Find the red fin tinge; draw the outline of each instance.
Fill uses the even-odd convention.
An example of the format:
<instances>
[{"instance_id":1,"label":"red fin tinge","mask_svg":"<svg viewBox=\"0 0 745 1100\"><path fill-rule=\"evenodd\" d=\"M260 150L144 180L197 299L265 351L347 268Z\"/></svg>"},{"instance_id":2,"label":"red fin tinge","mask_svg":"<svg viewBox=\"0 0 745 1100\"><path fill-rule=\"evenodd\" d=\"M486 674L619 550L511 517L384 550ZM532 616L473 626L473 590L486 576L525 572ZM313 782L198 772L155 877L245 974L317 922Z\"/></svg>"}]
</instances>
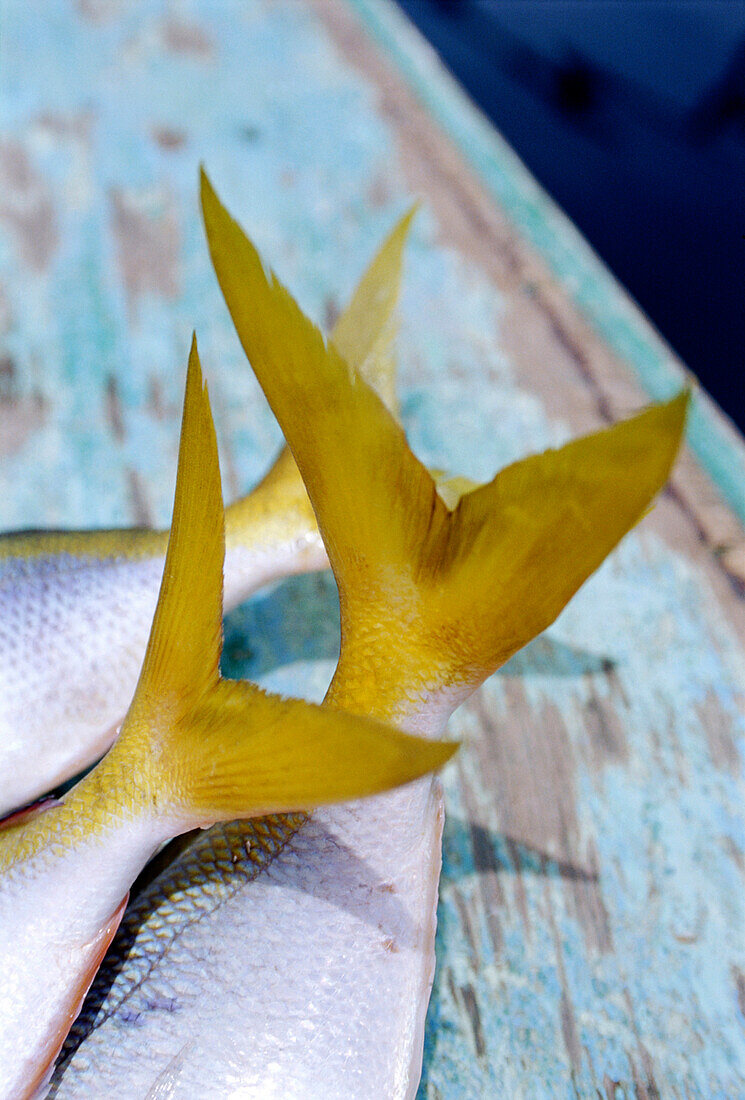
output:
<instances>
[{"instance_id":1,"label":"red fin tinge","mask_svg":"<svg viewBox=\"0 0 745 1100\"><path fill-rule=\"evenodd\" d=\"M54 1069L54 1065L72 1025L79 1014L88 991L119 926L129 898L128 892L107 924L89 947L91 953L88 962L77 983L69 992L69 1002L56 1028L50 1036L35 1075L28 1083L26 1091L19 1100L33 1100L42 1095Z\"/></svg>"},{"instance_id":2,"label":"red fin tinge","mask_svg":"<svg viewBox=\"0 0 745 1100\"><path fill-rule=\"evenodd\" d=\"M17 810L15 810L0 819L0 830L11 828L28 821L39 814L51 808L61 805L61 801L54 797L46 797Z\"/></svg>"}]
</instances>

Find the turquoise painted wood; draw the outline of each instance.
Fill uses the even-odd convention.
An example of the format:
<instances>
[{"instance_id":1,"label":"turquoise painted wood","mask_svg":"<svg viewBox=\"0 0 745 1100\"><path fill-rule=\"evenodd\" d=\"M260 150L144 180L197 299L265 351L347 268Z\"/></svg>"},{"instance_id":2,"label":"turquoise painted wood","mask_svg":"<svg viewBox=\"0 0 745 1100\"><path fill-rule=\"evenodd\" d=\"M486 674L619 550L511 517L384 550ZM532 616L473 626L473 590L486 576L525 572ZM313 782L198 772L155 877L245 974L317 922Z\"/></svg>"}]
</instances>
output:
<instances>
[{"instance_id":1,"label":"turquoise painted wood","mask_svg":"<svg viewBox=\"0 0 745 1100\"><path fill-rule=\"evenodd\" d=\"M387 1L129 3L124 0L36 3L8 0L0 8L0 523L5 527L167 522L174 479L180 397L191 330L196 327L213 398L228 495L245 492L269 464L280 437L240 351L209 266L197 212L196 167L203 159L220 191L308 311L322 321L334 316L383 233L416 195L422 200L408 256L399 345L403 421L415 451L427 462L482 479L516 457L565 439L644 402L638 379L655 396L676 388L682 371L583 243L441 71L414 33ZM688 454L661 504L579 594L550 632L512 660L452 721L466 745L445 778L448 804L438 938L438 969L429 1016L421 1097L734 1097L745 1095L745 827L742 753L745 626L742 591L743 446L704 397L691 425L699 465ZM330 576L290 580L246 603L226 623L226 661L232 674L255 675L274 687L319 697L330 676L338 646L337 604Z\"/></svg>"}]
</instances>

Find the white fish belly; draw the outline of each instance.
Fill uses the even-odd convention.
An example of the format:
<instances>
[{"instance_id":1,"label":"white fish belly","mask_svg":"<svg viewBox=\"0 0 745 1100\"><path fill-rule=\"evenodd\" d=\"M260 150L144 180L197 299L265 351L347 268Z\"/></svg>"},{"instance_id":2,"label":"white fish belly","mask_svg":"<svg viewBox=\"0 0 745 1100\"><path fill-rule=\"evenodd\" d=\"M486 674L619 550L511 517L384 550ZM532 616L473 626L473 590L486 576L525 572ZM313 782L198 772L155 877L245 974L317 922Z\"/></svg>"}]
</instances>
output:
<instances>
[{"instance_id":1,"label":"white fish belly","mask_svg":"<svg viewBox=\"0 0 745 1100\"><path fill-rule=\"evenodd\" d=\"M47 558L7 559L0 563L0 814L32 800L88 765L108 747L133 695L154 611L163 565L161 557L137 561L82 559L61 555Z\"/></svg>"},{"instance_id":2,"label":"white fish belly","mask_svg":"<svg viewBox=\"0 0 745 1100\"><path fill-rule=\"evenodd\" d=\"M2 977L2 995L0 999L0 1099L26 1097L28 1084L53 1060L80 1006L117 921L112 922L133 879L162 838L161 830L144 816L135 821L118 823L113 817L109 829L100 836L78 838L68 846L58 840L6 869L0 877L0 973ZM5 834L6 843L11 843L12 835Z\"/></svg>"},{"instance_id":3,"label":"white fish belly","mask_svg":"<svg viewBox=\"0 0 745 1100\"><path fill-rule=\"evenodd\" d=\"M133 943L116 945L110 974L105 969L54 1078L51 1096L80 1100L112 1094L123 1100L151 1097L197 1098L243 1097L247 1098L395 1100L414 1096L419 1078L425 1017L434 967L434 939L441 844L442 806L439 784L427 778L393 793L316 812L256 874L244 848L253 826L230 826L231 840L216 862L202 864L200 881L180 890L177 868L162 873L173 881L150 887L153 910L142 897L143 922ZM121 966L117 950L128 957Z\"/></svg>"}]
</instances>

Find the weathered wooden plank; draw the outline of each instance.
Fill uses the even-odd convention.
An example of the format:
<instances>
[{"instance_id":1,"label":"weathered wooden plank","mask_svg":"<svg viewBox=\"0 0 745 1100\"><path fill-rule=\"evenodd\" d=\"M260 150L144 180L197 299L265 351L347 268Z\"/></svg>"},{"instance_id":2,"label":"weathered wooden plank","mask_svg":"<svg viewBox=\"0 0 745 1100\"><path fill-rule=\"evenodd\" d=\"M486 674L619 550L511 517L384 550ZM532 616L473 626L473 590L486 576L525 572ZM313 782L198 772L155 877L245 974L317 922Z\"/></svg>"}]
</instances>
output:
<instances>
[{"instance_id":1,"label":"weathered wooden plank","mask_svg":"<svg viewBox=\"0 0 745 1100\"><path fill-rule=\"evenodd\" d=\"M560 218L550 239L530 230L547 218L544 199L513 172L501 202L433 119L436 103L403 80L346 3L117 3L113 0L31 5L4 4L0 16L0 515L4 526L166 521L171 497L183 370L192 327L197 328L215 407L228 493L242 492L261 474L279 437L237 346L210 270L196 211L196 165L203 158L223 194L305 306L319 319L334 314L381 234L415 194L424 199L409 252L400 343L403 418L413 446L426 461L485 478L507 461L636 408L652 347L657 385L672 385L677 369L612 285L603 284L604 301L624 320L620 342L599 323L585 248ZM660 505L586 587L547 635L514 659L453 721L468 745L446 777L448 806L438 942L439 966L428 1026L422 1097L733 1096L745 1093L745 947L742 743L745 630L742 527L720 490L737 506L731 482L742 444L734 441L726 476L715 484L688 453ZM285 690L321 694L339 644L334 586L328 577L294 580L246 604L227 623L227 658L233 673L254 674ZM388 5L354 1L384 42ZM469 124L465 107L453 98L448 107ZM718 443L713 471L729 460Z\"/></svg>"},{"instance_id":2,"label":"weathered wooden plank","mask_svg":"<svg viewBox=\"0 0 745 1100\"><path fill-rule=\"evenodd\" d=\"M680 368L667 346L644 320L636 304L627 296L570 222L538 186L511 149L467 97L395 4L373 0L347 0L348 5L356 10L368 33L377 41L432 118L436 119L461 149L470 171L478 175L521 234L532 242L557 275L564 288L607 341L643 383L646 392L661 399L668 396L676 386ZM739 433L703 393L691 413L688 435L693 449L741 521L745 519L745 453Z\"/></svg>"}]
</instances>

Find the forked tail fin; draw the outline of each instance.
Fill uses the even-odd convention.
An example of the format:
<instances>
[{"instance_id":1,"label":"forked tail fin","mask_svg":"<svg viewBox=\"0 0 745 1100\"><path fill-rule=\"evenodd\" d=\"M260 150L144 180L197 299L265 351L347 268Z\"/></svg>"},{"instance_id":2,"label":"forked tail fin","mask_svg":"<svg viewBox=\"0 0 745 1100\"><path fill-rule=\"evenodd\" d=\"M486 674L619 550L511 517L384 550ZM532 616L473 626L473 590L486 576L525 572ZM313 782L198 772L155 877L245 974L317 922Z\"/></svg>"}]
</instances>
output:
<instances>
[{"instance_id":1,"label":"forked tail fin","mask_svg":"<svg viewBox=\"0 0 745 1100\"><path fill-rule=\"evenodd\" d=\"M274 812L307 809L322 803L366 795L406 782L444 763L455 750L453 743L423 741L371 720L264 693L256 685L221 680L218 666L222 640L222 576L224 545L223 512L216 442L207 393L203 385L196 346L193 342L189 363L173 519L160 595L138 686L118 742L103 764L131 771L141 798L169 817L189 825Z\"/></svg>"},{"instance_id":2,"label":"forked tail fin","mask_svg":"<svg viewBox=\"0 0 745 1100\"><path fill-rule=\"evenodd\" d=\"M317 517L341 594L343 644L341 668L355 680L354 694L379 692L393 676L423 692L476 684L553 621L576 590L644 513L666 480L681 440L688 395L684 394L613 427L505 468L489 483L459 496L465 485L455 485L452 511L436 491L432 477L409 450L403 433L374 392L311 323L272 273L267 273L256 250L225 209L203 173L202 206L213 263L241 342L297 461Z\"/></svg>"},{"instance_id":3,"label":"forked tail fin","mask_svg":"<svg viewBox=\"0 0 745 1100\"><path fill-rule=\"evenodd\" d=\"M397 414L396 376L393 343L396 332L396 307L400 291L403 251L414 212L414 207L396 223L365 271L349 303L337 320L329 337L342 355L370 383L393 413ZM316 530L316 521L301 478L290 452L285 446L264 479L251 493L230 505L226 511L227 540L229 545L249 546L287 543L304 548L292 557L291 567L296 570L319 568L325 564L325 554ZM248 583L240 592L244 596L253 586Z\"/></svg>"},{"instance_id":4,"label":"forked tail fin","mask_svg":"<svg viewBox=\"0 0 745 1100\"><path fill-rule=\"evenodd\" d=\"M361 374L377 393L391 412L397 414L396 371L392 347L397 331L396 308L400 292L403 251L417 206L412 206L396 223L363 275L348 306L339 317L330 335L330 339L344 360Z\"/></svg>"}]
</instances>

